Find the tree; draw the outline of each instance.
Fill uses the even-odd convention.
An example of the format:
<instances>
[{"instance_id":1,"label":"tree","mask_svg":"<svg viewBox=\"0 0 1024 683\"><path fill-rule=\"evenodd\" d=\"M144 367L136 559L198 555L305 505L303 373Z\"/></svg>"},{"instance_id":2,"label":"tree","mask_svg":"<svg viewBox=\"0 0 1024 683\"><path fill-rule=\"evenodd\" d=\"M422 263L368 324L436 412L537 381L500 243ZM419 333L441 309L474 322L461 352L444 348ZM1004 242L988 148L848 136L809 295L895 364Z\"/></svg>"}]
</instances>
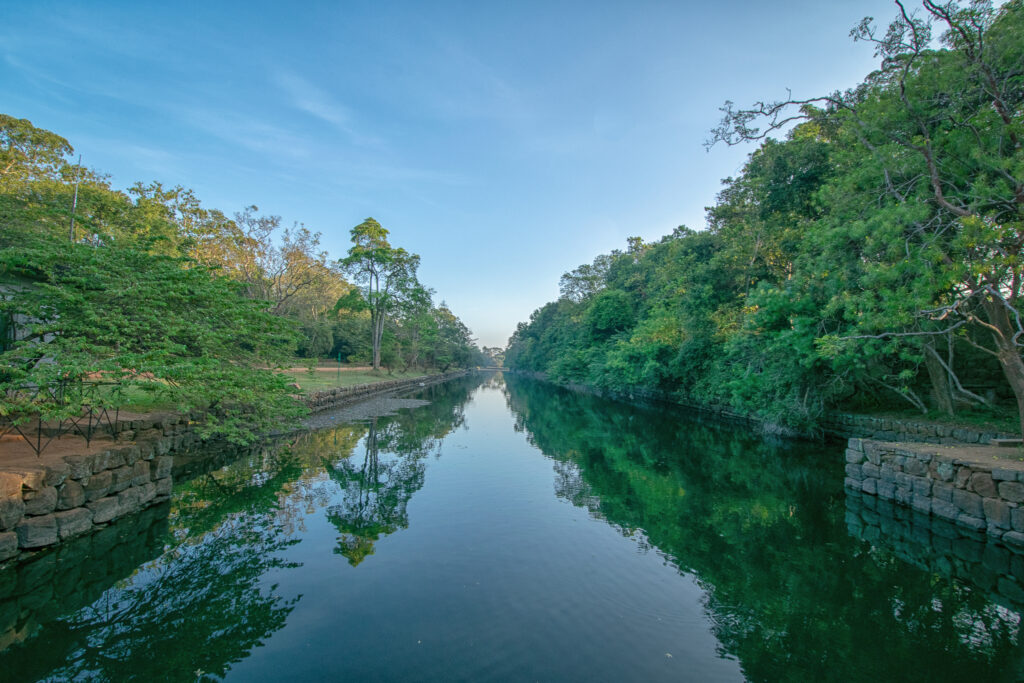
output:
<instances>
[{"instance_id":1,"label":"tree","mask_svg":"<svg viewBox=\"0 0 1024 683\"><path fill-rule=\"evenodd\" d=\"M371 316L372 365L374 370L379 370L381 363L381 343L386 319L393 315L407 295L415 290L419 284L416 278L420 257L401 248L393 248L387 240L389 232L371 217L351 230L353 246L349 249L348 256L340 261L342 268L361 289L362 299Z\"/></svg>"},{"instance_id":2,"label":"tree","mask_svg":"<svg viewBox=\"0 0 1024 683\"><path fill-rule=\"evenodd\" d=\"M16 184L21 184L40 179L60 179L62 170L66 165L66 157L72 153L73 149L68 141L60 136L47 130L35 127L28 119L18 119L6 114L0 114L0 189L6 191Z\"/></svg>"},{"instance_id":3,"label":"tree","mask_svg":"<svg viewBox=\"0 0 1024 683\"><path fill-rule=\"evenodd\" d=\"M268 313L265 304L243 297L239 284L184 259L152 254L115 243L100 247L56 241L22 239L14 243L0 240L0 280L7 283L0 297L0 316L18 321L19 333L0 353L0 414L16 421L59 419L78 415L84 407L112 408L124 402L126 391L155 392L183 410L206 409L209 415L201 430L243 443L300 415L305 408L289 396L286 377L269 369L289 363L296 338L291 322ZM104 393L90 393L84 388L98 379L107 385Z\"/></svg>"},{"instance_id":4,"label":"tree","mask_svg":"<svg viewBox=\"0 0 1024 683\"><path fill-rule=\"evenodd\" d=\"M748 109L736 109L728 102L723 109L725 116L709 142L759 140L796 120L810 120L847 138L861 150L860 162L845 170L847 178L873 168L879 192L873 197L901 228L890 243L903 249L883 250L876 262L880 268L896 268L913 259L929 264L939 285L927 302L913 296L904 311L910 315L892 315L890 327L875 336L943 336L953 332L997 361L1016 399L1021 428L1024 432L1024 326L1019 311L1024 290L1024 151L1020 113L1024 104L1024 1L1012 0L995 10L991 2L977 1L963 7L957 3L922 0L923 14L913 13L898 1L899 13L882 35L868 18L850 32L855 39L874 43L882 67L853 90L815 98L760 102ZM932 29L941 28L943 49L932 49Z\"/></svg>"}]
</instances>

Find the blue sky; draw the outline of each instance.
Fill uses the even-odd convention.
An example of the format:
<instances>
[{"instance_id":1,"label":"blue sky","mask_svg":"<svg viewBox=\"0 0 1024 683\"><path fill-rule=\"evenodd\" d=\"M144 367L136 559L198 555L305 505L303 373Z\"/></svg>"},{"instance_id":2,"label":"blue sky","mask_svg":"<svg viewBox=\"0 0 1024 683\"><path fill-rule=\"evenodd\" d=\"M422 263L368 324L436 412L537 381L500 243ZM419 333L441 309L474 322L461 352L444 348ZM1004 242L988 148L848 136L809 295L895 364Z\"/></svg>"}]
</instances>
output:
<instances>
[{"instance_id":1,"label":"blue sky","mask_svg":"<svg viewBox=\"0 0 1024 683\"><path fill-rule=\"evenodd\" d=\"M517 322L557 295L559 275L614 248L623 248L629 235L655 240L680 224L699 229L723 178L737 174L751 148L701 147L727 98L742 104L786 95L811 96L856 84L875 66L871 46L849 40L849 29L866 14L887 23L896 8L890 1L676 2L353 3L349 2L61 2L0 0L0 110L66 136L87 165L111 175L116 188L151 180L193 188L205 204L230 214L250 204L323 233L322 244L335 258L345 255L350 229L371 215L391 231L392 243L422 255L421 279L465 321L484 345L504 345Z\"/></svg>"}]
</instances>

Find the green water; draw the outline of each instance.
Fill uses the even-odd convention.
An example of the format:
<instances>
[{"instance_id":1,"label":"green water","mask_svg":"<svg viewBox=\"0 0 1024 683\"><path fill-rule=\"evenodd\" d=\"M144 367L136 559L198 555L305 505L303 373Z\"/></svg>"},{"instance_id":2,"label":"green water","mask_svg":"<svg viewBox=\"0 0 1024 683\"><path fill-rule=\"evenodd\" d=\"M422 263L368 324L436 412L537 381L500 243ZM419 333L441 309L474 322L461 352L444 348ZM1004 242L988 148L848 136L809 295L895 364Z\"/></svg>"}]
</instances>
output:
<instances>
[{"instance_id":1,"label":"green water","mask_svg":"<svg viewBox=\"0 0 1024 683\"><path fill-rule=\"evenodd\" d=\"M172 501L0 574L0 681L66 680L281 681L285 680L764 681L1018 681L1024 669L1020 630L1024 560L999 546L842 490L842 447L767 443L738 428L705 423L674 409L625 405L500 375L478 375L420 392L427 405L330 425L273 447L181 464Z\"/></svg>"}]
</instances>

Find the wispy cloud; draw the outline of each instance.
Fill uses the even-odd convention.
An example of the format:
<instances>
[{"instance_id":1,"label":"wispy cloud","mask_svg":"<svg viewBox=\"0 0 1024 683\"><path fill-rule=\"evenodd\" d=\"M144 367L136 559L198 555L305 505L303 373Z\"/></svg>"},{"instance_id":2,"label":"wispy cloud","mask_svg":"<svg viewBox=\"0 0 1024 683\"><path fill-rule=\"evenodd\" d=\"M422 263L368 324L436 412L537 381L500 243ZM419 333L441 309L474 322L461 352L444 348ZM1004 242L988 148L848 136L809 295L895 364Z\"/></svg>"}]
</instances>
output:
<instances>
[{"instance_id":1,"label":"wispy cloud","mask_svg":"<svg viewBox=\"0 0 1024 683\"><path fill-rule=\"evenodd\" d=\"M371 136L365 135L357 131L353 122L354 116L350 108L338 102L327 92L294 72L279 68L274 68L271 73L272 81L287 94L293 107L327 123L348 136L351 142L362 145L376 144L380 141Z\"/></svg>"}]
</instances>

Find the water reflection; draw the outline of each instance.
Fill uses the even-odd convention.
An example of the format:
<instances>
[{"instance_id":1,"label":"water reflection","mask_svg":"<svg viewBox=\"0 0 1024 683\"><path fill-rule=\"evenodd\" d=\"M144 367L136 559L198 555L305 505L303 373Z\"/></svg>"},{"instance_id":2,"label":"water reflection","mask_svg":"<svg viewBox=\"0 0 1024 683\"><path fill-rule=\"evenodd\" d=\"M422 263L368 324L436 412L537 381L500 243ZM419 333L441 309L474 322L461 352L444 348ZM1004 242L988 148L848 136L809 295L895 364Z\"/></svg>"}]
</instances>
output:
<instances>
[{"instance_id":1,"label":"water reflection","mask_svg":"<svg viewBox=\"0 0 1024 683\"><path fill-rule=\"evenodd\" d=\"M1024 673L1017 611L993 602L987 592L912 564L847 533L840 453L828 449L775 445L669 411L617 405L598 398L554 389L512 376L506 380L508 405L517 415L517 427L555 463L555 493L660 553L683 573L692 573L707 591L706 607L723 655L737 657L747 678L756 681L856 680L1018 680Z\"/></svg>"},{"instance_id":2,"label":"water reflection","mask_svg":"<svg viewBox=\"0 0 1024 683\"><path fill-rule=\"evenodd\" d=\"M420 397L431 402L424 408L322 430L242 453L234 452L230 463L214 470L195 459L177 472L192 471L193 479L177 484L170 504L144 512L20 566L0 570L0 670L3 680L170 680L193 681L220 677L284 625L302 595L282 593L278 577L300 566L287 550L300 542L309 520L323 514L342 534L337 550L354 566L373 552L373 544L381 537L408 526L407 502L423 486L426 457L437 449L444 436L465 423L463 408L479 377L424 389Z\"/></svg>"}]
</instances>

